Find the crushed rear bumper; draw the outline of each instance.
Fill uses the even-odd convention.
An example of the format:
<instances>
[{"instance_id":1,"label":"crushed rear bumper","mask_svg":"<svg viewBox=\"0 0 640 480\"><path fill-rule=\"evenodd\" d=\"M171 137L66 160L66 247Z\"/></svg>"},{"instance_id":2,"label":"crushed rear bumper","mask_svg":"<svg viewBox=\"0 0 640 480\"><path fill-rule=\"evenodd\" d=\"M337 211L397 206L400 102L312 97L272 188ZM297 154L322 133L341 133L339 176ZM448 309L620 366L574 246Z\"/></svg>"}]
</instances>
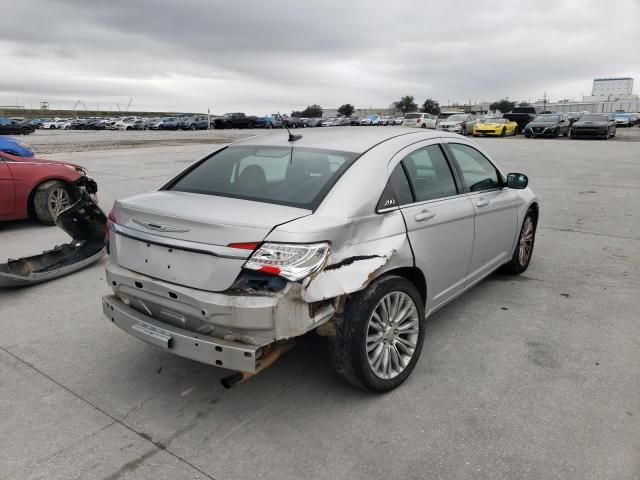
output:
<instances>
[{"instance_id":1,"label":"crushed rear bumper","mask_svg":"<svg viewBox=\"0 0 640 480\"><path fill-rule=\"evenodd\" d=\"M18 259L10 259L5 263L0 264L0 287L19 287L37 284L63 276L87 267L105 255L104 240L106 229L106 217L100 208L94 202L90 194L97 192L97 187L94 181L86 177L82 177L73 185L78 200L66 210L60 213L55 224L72 237L72 241L39 254Z\"/></svg>"},{"instance_id":2,"label":"crushed rear bumper","mask_svg":"<svg viewBox=\"0 0 640 480\"><path fill-rule=\"evenodd\" d=\"M171 353L203 363L243 372L256 373L260 368L260 359L264 348L257 346L244 344L224 340L200 334L158 321L141 313L126 305L113 294L102 298L104 314L117 326L131 335L148 343L158 346Z\"/></svg>"}]
</instances>

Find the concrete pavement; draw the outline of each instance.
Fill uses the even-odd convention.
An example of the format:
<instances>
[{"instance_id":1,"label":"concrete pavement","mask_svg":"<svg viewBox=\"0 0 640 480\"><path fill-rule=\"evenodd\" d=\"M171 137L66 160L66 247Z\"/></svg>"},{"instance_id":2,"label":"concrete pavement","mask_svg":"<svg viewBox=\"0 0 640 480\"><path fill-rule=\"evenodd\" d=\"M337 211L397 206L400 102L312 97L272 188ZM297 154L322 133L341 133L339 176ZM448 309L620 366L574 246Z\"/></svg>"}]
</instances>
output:
<instances>
[{"instance_id":1,"label":"concrete pavement","mask_svg":"<svg viewBox=\"0 0 640 480\"><path fill-rule=\"evenodd\" d=\"M312 335L268 370L232 390L223 390L218 381L228 372L175 357L124 334L101 316L100 295L110 292L104 280L104 262L57 281L25 289L0 291L0 479L123 479L127 478L320 479L398 478L407 479L637 479L640 474L640 242L640 143L527 139L478 139L505 171L526 172L541 201L541 220L530 270L518 277L495 274L430 319L421 361L407 383L389 394L378 396L357 391L339 381L328 367L323 339ZM83 164L99 183L101 204L107 211L114 199L161 186L164 181L213 148L210 144L50 155ZM26 222L0 223L0 258L32 254L66 240L60 231Z\"/></svg>"}]
</instances>

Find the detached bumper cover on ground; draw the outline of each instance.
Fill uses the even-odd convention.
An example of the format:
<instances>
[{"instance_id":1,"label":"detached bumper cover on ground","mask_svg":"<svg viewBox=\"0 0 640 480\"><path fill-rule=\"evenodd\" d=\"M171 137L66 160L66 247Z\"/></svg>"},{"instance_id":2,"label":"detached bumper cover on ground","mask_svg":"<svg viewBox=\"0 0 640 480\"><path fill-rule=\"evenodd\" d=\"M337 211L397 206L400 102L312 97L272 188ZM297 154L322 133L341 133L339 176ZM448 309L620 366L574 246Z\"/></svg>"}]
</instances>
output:
<instances>
[{"instance_id":1,"label":"detached bumper cover on ground","mask_svg":"<svg viewBox=\"0 0 640 480\"><path fill-rule=\"evenodd\" d=\"M104 243L106 224L106 217L100 208L95 204L90 195L98 190L94 181L86 177L82 177L75 184L77 202L59 215L55 224L62 229L72 237L72 241L37 255L22 258L15 260L10 259L5 263L0 264L0 287L17 287L31 285L51 280L79 270L95 262L105 254Z\"/></svg>"}]
</instances>

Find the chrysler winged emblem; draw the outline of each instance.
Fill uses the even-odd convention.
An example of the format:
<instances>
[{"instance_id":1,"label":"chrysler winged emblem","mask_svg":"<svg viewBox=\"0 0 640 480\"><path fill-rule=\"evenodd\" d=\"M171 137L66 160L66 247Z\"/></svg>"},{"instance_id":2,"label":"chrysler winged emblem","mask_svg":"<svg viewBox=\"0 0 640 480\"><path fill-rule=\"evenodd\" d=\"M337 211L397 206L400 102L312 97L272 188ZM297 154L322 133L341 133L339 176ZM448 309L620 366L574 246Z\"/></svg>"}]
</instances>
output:
<instances>
[{"instance_id":1,"label":"chrysler winged emblem","mask_svg":"<svg viewBox=\"0 0 640 480\"><path fill-rule=\"evenodd\" d=\"M168 225L160 224L149 222L144 221L136 218L131 219L136 223L146 228L157 231L164 232L187 232L191 229L187 228Z\"/></svg>"}]
</instances>

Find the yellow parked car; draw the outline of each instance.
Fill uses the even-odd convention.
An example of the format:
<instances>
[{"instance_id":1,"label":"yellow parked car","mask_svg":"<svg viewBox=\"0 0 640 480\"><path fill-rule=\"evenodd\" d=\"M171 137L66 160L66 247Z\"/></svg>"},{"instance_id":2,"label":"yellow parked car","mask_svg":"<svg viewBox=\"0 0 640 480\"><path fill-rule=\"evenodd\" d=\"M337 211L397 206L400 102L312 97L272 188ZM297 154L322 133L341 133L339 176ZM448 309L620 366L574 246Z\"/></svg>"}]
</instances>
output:
<instances>
[{"instance_id":1,"label":"yellow parked car","mask_svg":"<svg viewBox=\"0 0 640 480\"><path fill-rule=\"evenodd\" d=\"M489 118L485 120L478 122L474 127L472 132L474 137L482 135L498 136L515 135L517 134L518 124L503 118Z\"/></svg>"}]
</instances>

